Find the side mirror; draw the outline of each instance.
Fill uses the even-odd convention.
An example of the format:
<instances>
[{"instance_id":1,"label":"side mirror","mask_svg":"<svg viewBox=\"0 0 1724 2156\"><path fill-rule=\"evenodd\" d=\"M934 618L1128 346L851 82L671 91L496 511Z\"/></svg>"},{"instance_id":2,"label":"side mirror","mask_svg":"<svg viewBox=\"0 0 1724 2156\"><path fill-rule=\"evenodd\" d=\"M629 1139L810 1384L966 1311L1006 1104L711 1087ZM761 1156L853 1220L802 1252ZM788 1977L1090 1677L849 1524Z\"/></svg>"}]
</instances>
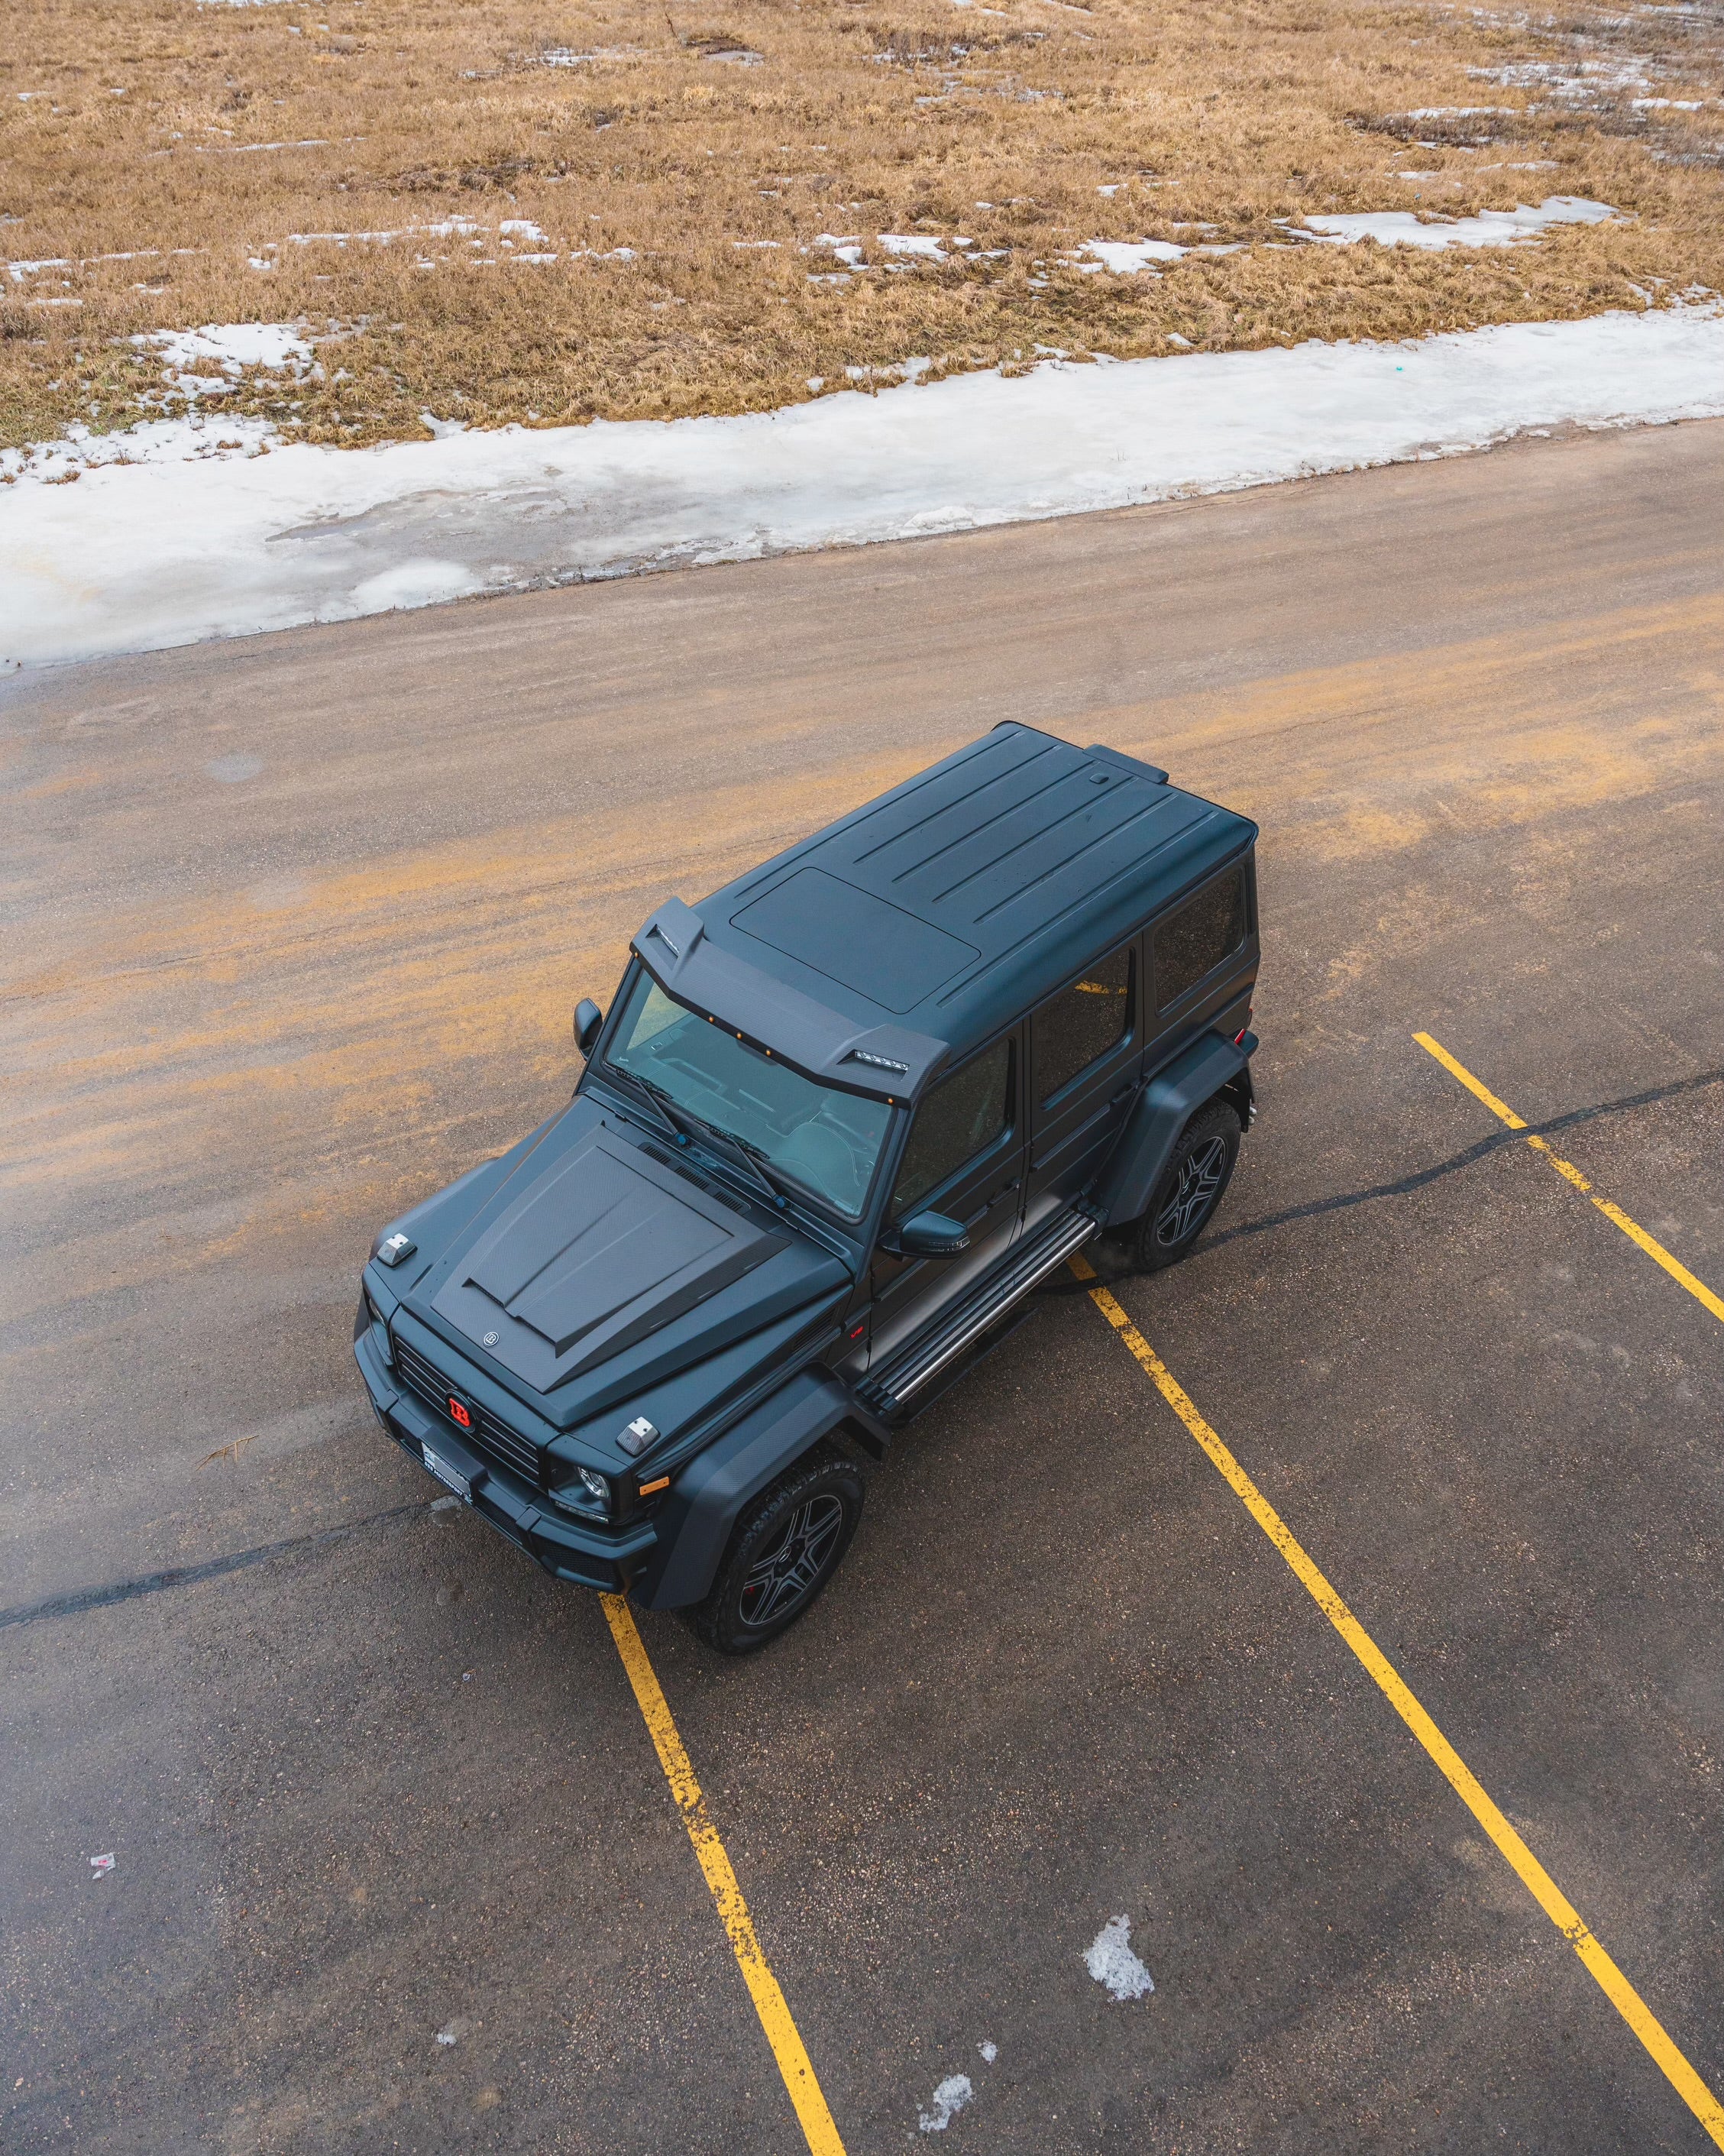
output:
<instances>
[{"instance_id":1,"label":"side mirror","mask_svg":"<svg viewBox=\"0 0 1724 2156\"><path fill-rule=\"evenodd\" d=\"M604 1023L604 1014L596 1004L588 998L583 998L576 1008L573 1019L573 1032L576 1045L583 1057L589 1057Z\"/></svg>"},{"instance_id":2,"label":"side mirror","mask_svg":"<svg viewBox=\"0 0 1724 2156\"><path fill-rule=\"evenodd\" d=\"M932 1210L921 1212L903 1223L897 1231L898 1247L905 1255L935 1258L955 1256L969 1248L969 1237L961 1223Z\"/></svg>"}]
</instances>

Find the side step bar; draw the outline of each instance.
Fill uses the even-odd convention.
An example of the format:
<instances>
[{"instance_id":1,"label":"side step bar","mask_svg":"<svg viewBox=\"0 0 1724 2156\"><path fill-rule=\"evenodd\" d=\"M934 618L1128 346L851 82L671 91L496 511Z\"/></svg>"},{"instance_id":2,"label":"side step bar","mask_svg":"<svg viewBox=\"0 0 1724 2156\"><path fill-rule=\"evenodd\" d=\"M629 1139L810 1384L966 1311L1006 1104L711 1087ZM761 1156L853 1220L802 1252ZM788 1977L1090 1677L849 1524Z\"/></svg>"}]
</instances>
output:
<instances>
[{"instance_id":1,"label":"side step bar","mask_svg":"<svg viewBox=\"0 0 1724 2156\"><path fill-rule=\"evenodd\" d=\"M1086 1210L1063 1212L977 1285L955 1309L942 1315L930 1329L911 1338L878 1372L871 1373L857 1389L857 1398L882 1420L890 1420L916 1392L987 1331L1016 1302L1100 1231L1100 1221Z\"/></svg>"}]
</instances>

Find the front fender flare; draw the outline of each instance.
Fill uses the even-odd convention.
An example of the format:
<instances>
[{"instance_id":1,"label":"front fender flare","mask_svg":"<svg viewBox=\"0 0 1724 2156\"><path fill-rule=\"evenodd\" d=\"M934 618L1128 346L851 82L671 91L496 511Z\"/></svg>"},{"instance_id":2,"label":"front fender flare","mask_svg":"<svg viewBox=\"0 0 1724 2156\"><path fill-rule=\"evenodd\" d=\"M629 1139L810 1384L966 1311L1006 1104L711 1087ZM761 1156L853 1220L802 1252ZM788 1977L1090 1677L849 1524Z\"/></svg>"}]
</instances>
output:
<instances>
[{"instance_id":1,"label":"front fender flare","mask_svg":"<svg viewBox=\"0 0 1724 2156\"><path fill-rule=\"evenodd\" d=\"M659 1514L656 1553L634 1589L634 1599L647 1609L677 1608L703 1599L711 1588L738 1513L747 1502L821 1438L852 1415L849 1394L831 1373L812 1369L801 1372L706 1448L676 1476Z\"/></svg>"},{"instance_id":2,"label":"front fender flare","mask_svg":"<svg viewBox=\"0 0 1724 2156\"><path fill-rule=\"evenodd\" d=\"M1148 1205L1183 1129L1193 1114L1244 1071L1257 1041L1249 1032L1238 1044L1214 1033L1203 1035L1152 1078L1137 1099L1095 1197L1103 1213L1103 1226L1114 1229L1140 1218Z\"/></svg>"}]
</instances>

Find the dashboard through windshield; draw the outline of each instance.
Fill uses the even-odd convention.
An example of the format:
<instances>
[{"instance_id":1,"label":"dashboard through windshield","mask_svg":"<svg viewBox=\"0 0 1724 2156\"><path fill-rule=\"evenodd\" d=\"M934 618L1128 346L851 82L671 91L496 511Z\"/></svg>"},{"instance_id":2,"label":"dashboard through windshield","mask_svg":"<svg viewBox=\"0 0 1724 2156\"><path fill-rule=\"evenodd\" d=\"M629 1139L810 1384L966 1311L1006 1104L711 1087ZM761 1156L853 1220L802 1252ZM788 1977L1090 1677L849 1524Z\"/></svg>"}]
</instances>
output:
<instances>
[{"instance_id":1,"label":"dashboard through windshield","mask_svg":"<svg viewBox=\"0 0 1724 2156\"><path fill-rule=\"evenodd\" d=\"M608 1064L661 1091L685 1114L758 1152L771 1173L851 1221L860 1217L893 1112L887 1103L822 1086L755 1050L669 996L642 968L630 989L606 1057Z\"/></svg>"}]
</instances>

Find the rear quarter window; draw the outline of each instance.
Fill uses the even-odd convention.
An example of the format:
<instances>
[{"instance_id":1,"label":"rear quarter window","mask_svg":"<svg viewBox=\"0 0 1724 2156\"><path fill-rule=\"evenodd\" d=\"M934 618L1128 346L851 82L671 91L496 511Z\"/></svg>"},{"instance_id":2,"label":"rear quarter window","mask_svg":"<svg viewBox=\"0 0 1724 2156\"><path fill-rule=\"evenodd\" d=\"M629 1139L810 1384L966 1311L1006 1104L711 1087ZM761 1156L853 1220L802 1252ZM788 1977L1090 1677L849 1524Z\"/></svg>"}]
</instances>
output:
<instances>
[{"instance_id":1,"label":"rear quarter window","mask_svg":"<svg viewBox=\"0 0 1724 2156\"><path fill-rule=\"evenodd\" d=\"M1129 946L1094 967L1084 978L1049 1001L1035 1014L1034 1023L1035 1083L1038 1094L1044 1103L1083 1071L1125 1040L1132 1028L1132 952Z\"/></svg>"},{"instance_id":2,"label":"rear quarter window","mask_svg":"<svg viewBox=\"0 0 1724 2156\"><path fill-rule=\"evenodd\" d=\"M1244 944L1246 931L1244 870L1241 864L1217 878L1153 927L1152 942L1157 1008L1163 1012Z\"/></svg>"}]
</instances>

